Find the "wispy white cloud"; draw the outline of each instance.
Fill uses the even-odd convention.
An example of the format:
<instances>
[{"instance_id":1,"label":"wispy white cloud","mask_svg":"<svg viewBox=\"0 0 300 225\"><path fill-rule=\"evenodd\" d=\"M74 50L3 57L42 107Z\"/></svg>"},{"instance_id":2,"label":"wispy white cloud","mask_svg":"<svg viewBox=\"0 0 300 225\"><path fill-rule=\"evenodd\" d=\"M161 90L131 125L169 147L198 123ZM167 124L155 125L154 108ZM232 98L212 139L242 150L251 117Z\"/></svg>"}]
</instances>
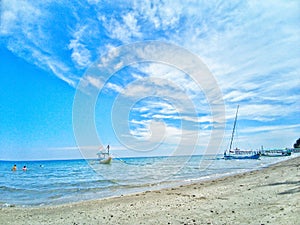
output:
<instances>
[{"instance_id":1,"label":"wispy white cloud","mask_svg":"<svg viewBox=\"0 0 300 225\"><path fill-rule=\"evenodd\" d=\"M155 29L162 30L168 30L173 28L177 28L180 24L181 15L184 10L185 7L182 1L170 1L166 0L168 1L159 1L145 2L141 4L140 2L136 2L133 4L133 8L135 12L139 13L140 17L153 24Z\"/></svg>"},{"instance_id":2,"label":"wispy white cloud","mask_svg":"<svg viewBox=\"0 0 300 225\"><path fill-rule=\"evenodd\" d=\"M299 124L283 125L275 125L271 124L269 125L264 125L252 127L246 127L240 130L239 130L237 139L235 144L241 148L256 149L260 149L262 145L265 148L283 148L287 147L292 148L293 144L298 137ZM227 133L226 138L225 137L222 145L225 150L228 146L230 138L230 133Z\"/></svg>"},{"instance_id":3,"label":"wispy white cloud","mask_svg":"<svg viewBox=\"0 0 300 225\"><path fill-rule=\"evenodd\" d=\"M51 72L58 77L72 86L75 86L79 78L70 71L72 70L67 63L62 61L55 48L55 44L60 42L58 40L52 39L56 36L52 33L48 34L49 20L53 15L47 10L47 6L51 5L51 2L46 1L42 4L38 2L18 1L8 1L4 0L1 4L1 15L0 34L3 38L3 42L5 42L8 49L15 54L43 69Z\"/></svg>"},{"instance_id":4,"label":"wispy white cloud","mask_svg":"<svg viewBox=\"0 0 300 225\"><path fill-rule=\"evenodd\" d=\"M32 36L32 34L35 30L32 29L35 22L42 18L42 13L39 7L32 4L26 1L20 1L12 0L10 1L6 0L1 1L1 26L0 35L11 35L17 32L22 32L25 36L27 35ZM35 29L37 28L39 27L35 27Z\"/></svg>"},{"instance_id":5,"label":"wispy white cloud","mask_svg":"<svg viewBox=\"0 0 300 225\"><path fill-rule=\"evenodd\" d=\"M152 40L168 41L184 47L199 56L213 73L224 96L227 111L226 116L230 121L234 116L236 104L240 104L240 119L257 122L278 121L299 114L299 106L300 64L299 36L300 10L299 1L191 1L193 2L167 0L146 2L135 1L118 4L94 0L80 1L76 3L67 2L63 4L50 1L36 2L9 0L2 0L0 31L1 41L10 51L45 70L49 71L75 88L80 79L87 86L102 88L105 81L95 75L88 75L81 78L88 66L106 52L108 56L99 62L100 67L105 68L110 58L118 58L119 54L113 47L137 41ZM202 89L188 75L171 66L155 63L133 65L126 76L140 82L118 79L107 82L105 89L132 98L148 92L161 97L171 97L181 104L173 105L163 105L156 115L147 114L157 119L170 119L177 120L177 111L185 121L211 123L210 109ZM201 116L197 117L187 114L192 107L184 102L185 98L189 99ZM154 106L140 105L139 114L146 116L146 112L159 109ZM119 62L113 70L123 69L123 62ZM294 121L286 122L292 124L299 119L293 117ZM204 81L203 86L209 86ZM156 104L163 104L161 100ZM169 125L172 129L177 127Z\"/></svg>"},{"instance_id":6,"label":"wispy white cloud","mask_svg":"<svg viewBox=\"0 0 300 225\"><path fill-rule=\"evenodd\" d=\"M253 127L247 128L243 131L246 133L250 133L263 132L280 131L283 131L292 129L299 128L300 126L299 124L292 124L290 125L271 125L265 126Z\"/></svg>"},{"instance_id":7,"label":"wispy white cloud","mask_svg":"<svg viewBox=\"0 0 300 225\"><path fill-rule=\"evenodd\" d=\"M77 146L66 146L62 147L51 147L46 149L51 150L67 150L65 151L70 150L77 150L81 149ZM94 150L99 149L99 146L84 146L80 147L83 148L87 150Z\"/></svg>"},{"instance_id":8,"label":"wispy white cloud","mask_svg":"<svg viewBox=\"0 0 300 225\"><path fill-rule=\"evenodd\" d=\"M144 125L130 131L130 134L140 140L144 140L145 142L150 141L153 143L161 146L160 149L164 149L166 151L170 151L170 149L174 149L174 146L180 147L177 153L182 154L187 154L191 152L193 148L204 151L207 146L210 135L210 130L185 130L180 127L176 127L163 123L152 121L131 121L140 125ZM156 132L160 130L162 132Z\"/></svg>"},{"instance_id":9,"label":"wispy white cloud","mask_svg":"<svg viewBox=\"0 0 300 225\"><path fill-rule=\"evenodd\" d=\"M82 85L85 86L91 85L96 88L99 89L102 87L103 87L104 83L99 77L95 76L88 75L86 76L85 76L81 82L84 83L86 83Z\"/></svg>"},{"instance_id":10,"label":"wispy white cloud","mask_svg":"<svg viewBox=\"0 0 300 225\"><path fill-rule=\"evenodd\" d=\"M112 90L118 93L122 93L124 90L125 89L121 86L110 82L108 84L107 82L106 89Z\"/></svg>"},{"instance_id":11,"label":"wispy white cloud","mask_svg":"<svg viewBox=\"0 0 300 225\"><path fill-rule=\"evenodd\" d=\"M116 39L123 42L124 43L128 43L135 38L140 38L142 37L142 33L140 31L140 27L137 20L135 12L126 12L125 14L121 15L118 19L110 16L106 16L102 15L99 18L105 28L107 33L112 39Z\"/></svg>"},{"instance_id":12,"label":"wispy white cloud","mask_svg":"<svg viewBox=\"0 0 300 225\"><path fill-rule=\"evenodd\" d=\"M86 48L85 44L81 43L81 40L80 40L86 33L87 28L84 26L82 27L81 27L72 35L74 35L74 39L70 40L69 49L72 50L71 58L77 65L81 67L85 67L91 64L91 56L90 51Z\"/></svg>"}]
</instances>

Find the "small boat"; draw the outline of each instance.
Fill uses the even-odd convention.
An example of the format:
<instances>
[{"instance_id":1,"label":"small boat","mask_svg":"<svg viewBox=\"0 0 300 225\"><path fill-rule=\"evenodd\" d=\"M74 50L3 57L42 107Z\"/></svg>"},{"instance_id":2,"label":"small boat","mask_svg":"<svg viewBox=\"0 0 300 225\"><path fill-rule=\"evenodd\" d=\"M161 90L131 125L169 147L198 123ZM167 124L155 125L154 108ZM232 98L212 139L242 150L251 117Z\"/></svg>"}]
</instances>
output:
<instances>
[{"instance_id":1,"label":"small boat","mask_svg":"<svg viewBox=\"0 0 300 225\"><path fill-rule=\"evenodd\" d=\"M112 160L112 157L110 156L104 159L102 159L98 162L101 164L110 164Z\"/></svg>"},{"instance_id":2,"label":"small boat","mask_svg":"<svg viewBox=\"0 0 300 225\"><path fill-rule=\"evenodd\" d=\"M272 157L277 157L290 156L292 152L292 149L262 149L261 152L261 156Z\"/></svg>"},{"instance_id":3,"label":"small boat","mask_svg":"<svg viewBox=\"0 0 300 225\"><path fill-rule=\"evenodd\" d=\"M260 153L256 151L250 150L242 150L238 148L232 148L234 137L236 126L238 112L239 106L238 104L237 109L232 133L229 150L225 150L224 155L224 159L259 159L260 157Z\"/></svg>"},{"instance_id":4,"label":"small boat","mask_svg":"<svg viewBox=\"0 0 300 225\"><path fill-rule=\"evenodd\" d=\"M109 152L110 146L108 145L106 149L108 151L103 150L103 149L101 146L99 152L97 153L98 159L100 164L110 164L112 160L112 157Z\"/></svg>"}]
</instances>

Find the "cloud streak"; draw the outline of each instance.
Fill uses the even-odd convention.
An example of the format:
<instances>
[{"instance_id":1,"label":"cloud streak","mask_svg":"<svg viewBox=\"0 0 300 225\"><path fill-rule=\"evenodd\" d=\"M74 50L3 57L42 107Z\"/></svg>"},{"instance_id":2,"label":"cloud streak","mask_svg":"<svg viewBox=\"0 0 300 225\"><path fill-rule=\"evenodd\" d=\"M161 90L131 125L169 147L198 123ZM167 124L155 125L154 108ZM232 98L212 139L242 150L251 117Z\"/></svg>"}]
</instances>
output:
<instances>
[{"instance_id":1,"label":"cloud streak","mask_svg":"<svg viewBox=\"0 0 300 225\"><path fill-rule=\"evenodd\" d=\"M155 63L144 63L124 68L107 81L101 80L97 73L82 77L87 68L101 56L108 52L109 57L114 57L119 53L113 51L114 47L139 41L156 40L170 42L183 47L201 57L215 77L223 93L227 112L226 117L231 125L236 105L241 104L240 119L244 121L250 121L249 126L273 127L280 129L277 125L282 119L290 127L300 122L297 117L299 113L300 57L299 40L300 8L299 1L191 1L158 1L144 2L134 1L113 3L104 1L81 0L73 3L67 1L63 3L50 1L34 2L11 0L2 0L0 29L1 43L10 51L29 62L51 73L75 88L79 81L84 79L85 84L96 89L104 88L104 93L110 96L122 94L129 99L143 93L153 93L159 96L171 96L178 101L182 101L182 106L175 109L160 99L135 106L133 111L137 117L130 121L146 122L142 127L136 127L132 132L143 134L148 119L165 119L169 124L170 134L176 134L178 116L181 112L181 119L195 124L200 122L209 130L212 125L209 105L201 87L186 74L171 66ZM198 114L198 119L188 114L190 109L184 102L183 92L193 102ZM150 82L149 78L163 78L168 81ZM105 68L106 63L104 58L99 65ZM121 69L123 65L121 61L114 69ZM202 85L208 88L209 84L204 81ZM141 82L132 83L137 80Z\"/></svg>"}]
</instances>

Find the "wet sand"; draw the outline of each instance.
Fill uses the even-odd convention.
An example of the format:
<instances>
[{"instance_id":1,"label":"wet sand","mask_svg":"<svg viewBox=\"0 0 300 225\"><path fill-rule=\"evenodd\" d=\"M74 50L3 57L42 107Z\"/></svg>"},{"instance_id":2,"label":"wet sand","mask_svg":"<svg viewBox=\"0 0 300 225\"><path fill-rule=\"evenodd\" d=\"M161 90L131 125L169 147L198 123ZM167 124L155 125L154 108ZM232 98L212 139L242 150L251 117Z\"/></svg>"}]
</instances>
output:
<instances>
[{"instance_id":1,"label":"wet sand","mask_svg":"<svg viewBox=\"0 0 300 225\"><path fill-rule=\"evenodd\" d=\"M300 156L271 166L265 169L203 182L173 188L99 200L88 201L63 205L33 208L22 208L16 207L0 208L0 224L39 224L117 224L210 224L300 224L300 204Z\"/></svg>"}]
</instances>

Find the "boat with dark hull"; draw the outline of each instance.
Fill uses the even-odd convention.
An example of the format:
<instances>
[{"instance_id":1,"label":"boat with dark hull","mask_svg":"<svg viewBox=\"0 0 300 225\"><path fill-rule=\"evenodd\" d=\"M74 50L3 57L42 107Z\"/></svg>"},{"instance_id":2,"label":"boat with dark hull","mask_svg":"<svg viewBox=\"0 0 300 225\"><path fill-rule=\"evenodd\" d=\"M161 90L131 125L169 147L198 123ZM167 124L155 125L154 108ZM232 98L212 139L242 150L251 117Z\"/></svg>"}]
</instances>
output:
<instances>
[{"instance_id":1,"label":"boat with dark hull","mask_svg":"<svg viewBox=\"0 0 300 225\"><path fill-rule=\"evenodd\" d=\"M238 148L232 148L233 144L234 137L236 126L238 112L239 106L238 104L235 117L233 129L231 137L230 145L229 150L225 150L224 155L224 159L230 160L233 159L259 159L260 157L260 152L251 150L242 150Z\"/></svg>"},{"instance_id":2,"label":"boat with dark hull","mask_svg":"<svg viewBox=\"0 0 300 225\"><path fill-rule=\"evenodd\" d=\"M224 152L224 159L259 159L260 157L260 153L255 151L249 150L245 150L235 149L230 151L229 152L229 153Z\"/></svg>"}]
</instances>

